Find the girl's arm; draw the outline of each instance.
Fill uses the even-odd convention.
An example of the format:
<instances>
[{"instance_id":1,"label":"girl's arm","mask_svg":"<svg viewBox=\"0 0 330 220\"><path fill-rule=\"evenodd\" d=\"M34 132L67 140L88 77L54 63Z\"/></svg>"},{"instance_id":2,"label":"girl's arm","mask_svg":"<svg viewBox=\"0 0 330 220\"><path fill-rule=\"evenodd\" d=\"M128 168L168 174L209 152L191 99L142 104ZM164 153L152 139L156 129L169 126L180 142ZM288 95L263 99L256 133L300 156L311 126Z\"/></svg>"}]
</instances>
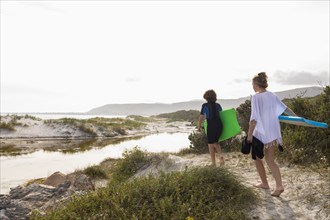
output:
<instances>
[{"instance_id":1,"label":"girl's arm","mask_svg":"<svg viewBox=\"0 0 330 220\"><path fill-rule=\"evenodd\" d=\"M297 116L288 106L284 112L286 114L292 116Z\"/></svg>"},{"instance_id":2,"label":"girl's arm","mask_svg":"<svg viewBox=\"0 0 330 220\"><path fill-rule=\"evenodd\" d=\"M255 128L257 122L254 120L253 120L249 122L249 126L248 133L247 141L250 143L252 143L252 137L253 137L252 135Z\"/></svg>"}]
</instances>

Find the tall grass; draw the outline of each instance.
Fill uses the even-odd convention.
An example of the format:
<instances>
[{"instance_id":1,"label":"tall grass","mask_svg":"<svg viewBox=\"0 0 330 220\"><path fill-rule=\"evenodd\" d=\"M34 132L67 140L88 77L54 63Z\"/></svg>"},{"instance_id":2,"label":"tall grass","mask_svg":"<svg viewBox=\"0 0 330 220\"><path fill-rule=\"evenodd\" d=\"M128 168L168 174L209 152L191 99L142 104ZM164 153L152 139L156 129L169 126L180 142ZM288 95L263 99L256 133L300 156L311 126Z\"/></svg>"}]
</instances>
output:
<instances>
[{"instance_id":1,"label":"tall grass","mask_svg":"<svg viewBox=\"0 0 330 220\"><path fill-rule=\"evenodd\" d=\"M17 130L14 128L17 126L22 126L23 124L17 121L19 121L22 117L23 119L23 116L13 115L10 116L10 121L6 122L2 119L6 117L0 116L0 129L4 129L12 131L13 131ZM9 115L5 116L8 117L9 117Z\"/></svg>"},{"instance_id":2,"label":"tall grass","mask_svg":"<svg viewBox=\"0 0 330 220\"><path fill-rule=\"evenodd\" d=\"M127 172L122 176L126 178L113 178L109 183L107 187L86 194L82 196L72 198L72 201L61 208L48 213L44 216L34 213L30 219L147 219L218 219L249 219L248 212L256 202L257 198L253 191L242 185L239 178L230 173L227 169L220 168L204 167L189 169L183 172L161 173L156 177L151 175L146 177L134 178L127 178L133 174L140 165L148 163L148 154L137 149L126 153L122 161L115 166L115 172Z\"/></svg>"},{"instance_id":3,"label":"tall grass","mask_svg":"<svg viewBox=\"0 0 330 220\"><path fill-rule=\"evenodd\" d=\"M54 124L66 124L71 125L76 127L82 131L89 134L93 136L97 136L97 131L96 133L95 129L106 131L113 131L119 134L124 135L126 134L126 130L130 130L138 128L145 126L145 123L128 119L116 118L105 118L95 117L97 118L85 119L63 118L59 119L55 119L45 120L44 123L49 125ZM110 133L107 135L111 135Z\"/></svg>"},{"instance_id":4,"label":"tall grass","mask_svg":"<svg viewBox=\"0 0 330 220\"><path fill-rule=\"evenodd\" d=\"M150 117L146 117L138 115L129 115L125 118L130 119L132 119L136 121L143 122L151 122L155 121L155 119Z\"/></svg>"}]
</instances>

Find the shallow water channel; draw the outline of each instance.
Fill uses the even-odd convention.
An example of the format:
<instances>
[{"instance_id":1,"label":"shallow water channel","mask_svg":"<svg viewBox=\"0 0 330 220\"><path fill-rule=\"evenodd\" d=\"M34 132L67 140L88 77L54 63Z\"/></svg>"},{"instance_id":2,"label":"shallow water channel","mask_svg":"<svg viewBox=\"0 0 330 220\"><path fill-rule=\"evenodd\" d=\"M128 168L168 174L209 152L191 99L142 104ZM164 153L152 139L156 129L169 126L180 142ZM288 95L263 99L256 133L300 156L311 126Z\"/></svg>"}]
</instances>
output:
<instances>
[{"instance_id":1,"label":"shallow water channel","mask_svg":"<svg viewBox=\"0 0 330 220\"><path fill-rule=\"evenodd\" d=\"M5 194L9 192L11 187L12 188L24 183L30 179L43 178L48 176L57 171L59 171L65 174L72 172L78 169L83 169L89 166L98 164L107 158L120 158L125 150L133 149L136 146L143 150L150 152L177 152L184 148L188 148L190 143L189 138L188 140L189 133L162 133L158 134L150 135L136 139L124 140L124 141L108 144L103 147L90 147L81 151L73 151L67 152L61 151L37 150L31 153L15 156L0 156L1 184L0 194ZM67 146L62 146L64 142L57 142L61 149L65 149Z\"/></svg>"}]
</instances>

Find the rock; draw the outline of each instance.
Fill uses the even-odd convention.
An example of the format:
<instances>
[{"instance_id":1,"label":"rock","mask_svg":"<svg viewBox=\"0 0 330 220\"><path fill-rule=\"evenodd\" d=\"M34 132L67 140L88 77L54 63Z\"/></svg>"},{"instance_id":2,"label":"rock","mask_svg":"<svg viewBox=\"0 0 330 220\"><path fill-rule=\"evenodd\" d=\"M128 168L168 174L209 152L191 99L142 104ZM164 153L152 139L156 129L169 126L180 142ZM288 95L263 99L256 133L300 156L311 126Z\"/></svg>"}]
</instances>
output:
<instances>
[{"instance_id":1,"label":"rock","mask_svg":"<svg viewBox=\"0 0 330 220\"><path fill-rule=\"evenodd\" d=\"M10 220L5 214L5 209L1 209L3 210L0 210L0 220Z\"/></svg>"},{"instance_id":2,"label":"rock","mask_svg":"<svg viewBox=\"0 0 330 220\"><path fill-rule=\"evenodd\" d=\"M36 212L42 213L55 207L59 204L62 204L68 202L71 195L78 195L90 190L94 190L94 186L90 180L89 177L84 174L78 173L70 174L67 176L59 172L55 172L44 181L45 184L40 184L34 183L27 186L19 186L12 188L8 195L0 195L0 220L15 219L27 219L33 209L38 211Z\"/></svg>"},{"instance_id":3,"label":"rock","mask_svg":"<svg viewBox=\"0 0 330 220\"><path fill-rule=\"evenodd\" d=\"M52 174L52 175L45 179L44 184L47 185L51 186L56 187L61 184L65 182L66 181L66 177L63 173L59 172L56 172Z\"/></svg>"},{"instance_id":4,"label":"rock","mask_svg":"<svg viewBox=\"0 0 330 220\"><path fill-rule=\"evenodd\" d=\"M68 178L71 182L74 188L76 188L78 190L86 191L90 190L94 190L94 186L92 182L90 180L88 176L84 174L71 174L67 176L69 177Z\"/></svg>"}]
</instances>

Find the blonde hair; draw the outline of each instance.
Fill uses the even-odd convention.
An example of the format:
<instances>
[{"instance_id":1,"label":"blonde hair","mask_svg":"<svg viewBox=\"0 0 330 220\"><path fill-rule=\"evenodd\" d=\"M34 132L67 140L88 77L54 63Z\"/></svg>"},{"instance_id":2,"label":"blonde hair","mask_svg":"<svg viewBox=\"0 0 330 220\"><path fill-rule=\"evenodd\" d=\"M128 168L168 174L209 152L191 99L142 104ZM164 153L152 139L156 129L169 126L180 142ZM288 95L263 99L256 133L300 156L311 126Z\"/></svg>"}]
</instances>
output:
<instances>
[{"instance_id":1,"label":"blonde hair","mask_svg":"<svg viewBox=\"0 0 330 220\"><path fill-rule=\"evenodd\" d=\"M265 90L268 86L267 78L268 80L268 78L265 72L261 72L259 73L253 77L253 83L254 83L260 87L264 88Z\"/></svg>"},{"instance_id":2,"label":"blonde hair","mask_svg":"<svg viewBox=\"0 0 330 220\"><path fill-rule=\"evenodd\" d=\"M208 90L204 93L203 98L208 102L215 102L217 100L217 96L214 90L210 89L212 90Z\"/></svg>"}]
</instances>

